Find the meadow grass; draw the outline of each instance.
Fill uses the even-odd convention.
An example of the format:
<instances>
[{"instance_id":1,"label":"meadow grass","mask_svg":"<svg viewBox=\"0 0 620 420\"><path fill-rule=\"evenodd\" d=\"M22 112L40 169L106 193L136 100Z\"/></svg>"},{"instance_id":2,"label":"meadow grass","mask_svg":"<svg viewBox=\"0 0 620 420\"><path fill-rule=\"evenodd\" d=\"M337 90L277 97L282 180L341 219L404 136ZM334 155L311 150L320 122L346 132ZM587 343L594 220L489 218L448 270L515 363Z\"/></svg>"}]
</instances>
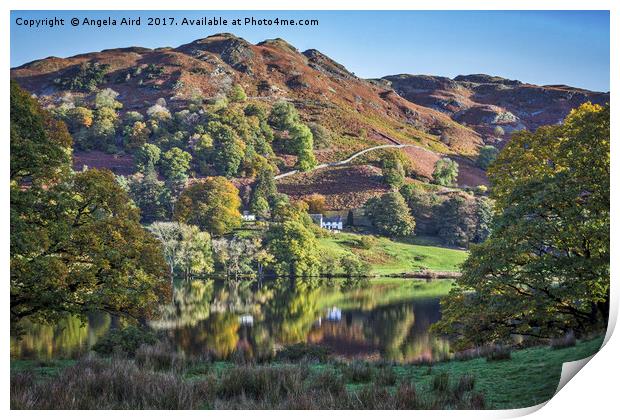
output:
<instances>
[{"instance_id":1,"label":"meadow grass","mask_svg":"<svg viewBox=\"0 0 620 420\"><path fill-rule=\"evenodd\" d=\"M513 351L511 359L491 362L482 357L464 361L453 360L432 365L398 364L379 362L309 361L303 358L296 362L277 360L264 363L235 363L185 359L185 365L173 369L148 360L137 361L117 357L103 358L88 356L78 361L69 360L44 362L11 361L11 408L27 408L178 408L182 409L215 408L378 409L442 409L521 408L541 403L552 397L560 378L562 363L590 356L600 348L602 337L590 340L578 342L574 347L555 349L548 346L535 347ZM153 351L142 351L147 359Z\"/></svg>"},{"instance_id":2,"label":"meadow grass","mask_svg":"<svg viewBox=\"0 0 620 420\"><path fill-rule=\"evenodd\" d=\"M338 234L327 236L319 239L320 247L339 256L350 251L371 265L371 275L391 275L414 272L423 270L442 271L459 271L460 264L464 262L467 256L467 251L459 249L441 247L433 238L423 237L416 237L406 240L394 240L383 237L374 237L372 247L368 249L361 248L355 245L363 235L342 232Z\"/></svg>"}]
</instances>

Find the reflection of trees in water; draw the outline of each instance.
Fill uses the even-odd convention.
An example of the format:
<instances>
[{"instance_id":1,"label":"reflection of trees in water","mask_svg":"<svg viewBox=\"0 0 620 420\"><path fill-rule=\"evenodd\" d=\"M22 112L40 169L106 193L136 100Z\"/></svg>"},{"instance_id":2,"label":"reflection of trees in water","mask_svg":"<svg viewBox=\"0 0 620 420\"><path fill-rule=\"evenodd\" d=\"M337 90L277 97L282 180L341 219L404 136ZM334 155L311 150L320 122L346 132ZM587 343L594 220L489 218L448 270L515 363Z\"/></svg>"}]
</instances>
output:
<instances>
[{"instance_id":1,"label":"reflection of trees in water","mask_svg":"<svg viewBox=\"0 0 620 420\"><path fill-rule=\"evenodd\" d=\"M204 281L196 280L194 281L184 282L174 288L172 302L162 308L160 319L149 323L154 329L165 329L178 328L195 325L209 317L211 310L211 305L213 294L213 281Z\"/></svg>"},{"instance_id":2,"label":"reflection of trees in water","mask_svg":"<svg viewBox=\"0 0 620 420\"><path fill-rule=\"evenodd\" d=\"M439 319L439 299L411 299L407 296L385 294L391 289L379 284L355 290L343 290L335 286L325 287L299 280L294 282L286 281L257 289L256 285L196 280L177 284L170 304L162 309L162 319L149 323L153 328L165 331L178 348L189 354L197 355L210 353L218 358L227 358L236 350L258 357L273 353L275 346L308 341L327 344L339 354L354 357L377 355L396 361L412 361L422 359L436 359L447 354L449 350L446 341L435 338L428 333L429 326ZM14 357L70 357L78 354L93 344L111 325L110 317L93 316L89 318L89 327L81 326L78 319L67 320L65 326L33 326L21 342L11 341L11 352ZM338 322L324 321L319 325L316 321L325 314L325 309L335 305L343 309L342 319ZM253 323L241 326L239 316L243 314L251 315ZM388 304L395 300L402 303Z\"/></svg>"},{"instance_id":3,"label":"reflection of trees in water","mask_svg":"<svg viewBox=\"0 0 620 420\"><path fill-rule=\"evenodd\" d=\"M45 359L55 357L62 357L66 358L75 357L94 344L110 327L110 316L105 314L90 314L84 323L78 316L70 316L63 319L55 325L36 324L24 322L24 335L18 340L11 336L11 356L18 358L32 358Z\"/></svg>"},{"instance_id":4,"label":"reflection of trees in water","mask_svg":"<svg viewBox=\"0 0 620 420\"><path fill-rule=\"evenodd\" d=\"M316 319L320 310L318 306L318 298L320 294L320 289L306 282L299 280L293 285L282 285L275 288L273 298L266 303L263 309L265 320L272 337L278 342L282 344L287 344L305 341L313 323Z\"/></svg>"}]
</instances>

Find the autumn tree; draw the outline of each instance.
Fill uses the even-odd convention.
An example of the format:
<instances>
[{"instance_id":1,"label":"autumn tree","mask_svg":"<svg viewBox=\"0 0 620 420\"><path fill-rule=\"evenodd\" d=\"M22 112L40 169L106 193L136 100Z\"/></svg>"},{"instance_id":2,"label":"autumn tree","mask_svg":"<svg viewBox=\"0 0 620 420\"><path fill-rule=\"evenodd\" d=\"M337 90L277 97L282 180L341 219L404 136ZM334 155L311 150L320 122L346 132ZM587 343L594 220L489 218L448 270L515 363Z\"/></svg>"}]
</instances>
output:
<instances>
[{"instance_id":1,"label":"autumn tree","mask_svg":"<svg viewBox=\"0 0 620 420\"><path fill-rule=\"evenodd\" d=\"M220 235L227 233L240 226L241 222L239 190L229 181L222 177L209 177L186 188L181 195L176 205L174 216L176 220L185 223L195 225L215 235Z\"/></svg>"},{"instance_id":2,"label":"autumn tree","mask_svg":"<svg viewBox=\"0 0 620 420\"><path fill-rule=\"evenodd\" d=\"M154 316L160 303L169 296L170 290L165 278L165 265L158 242L139 224L139 213L123 189L116 183L113 173L103 170L91 170L73 175L71 168L71 140L64 125L53 120L30 95L11 82L11 250L10 254L11 274L11 328L18 333L20 321L25 318L49 324L68 314L85 315L88 311L99 310L135 318L146 318Z\"/></svg>"},{"instance_id":3,"label":"autumn tree","mask_svg":"<svg viewBox=\"0 0 620 420\"><path fill-rule=\"evenodd\" d=\"M513 334L543 338L557 337L573 330L577 335L604 328L608 315L609 296L610 180L609 105L603 107L587 103L572 111L561 125L541 127L533 133L524 131L516 133L499 155L489 174L496 206L492 233L481 245L473 247L463 267L463 274L442 304L442 319L436 328L458 337L461 346L508 341Z\"/></svg>"}]
</instances>

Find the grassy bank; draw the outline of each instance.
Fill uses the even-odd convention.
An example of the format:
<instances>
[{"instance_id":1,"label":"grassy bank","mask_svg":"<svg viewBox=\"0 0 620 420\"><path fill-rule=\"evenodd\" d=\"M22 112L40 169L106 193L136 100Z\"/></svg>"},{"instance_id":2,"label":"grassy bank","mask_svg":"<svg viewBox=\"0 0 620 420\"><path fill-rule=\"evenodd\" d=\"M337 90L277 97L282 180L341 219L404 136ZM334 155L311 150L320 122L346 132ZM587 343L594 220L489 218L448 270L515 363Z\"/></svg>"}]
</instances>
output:
<instances>
[{"instance_id":1,"label":"grassy bank","mask_svg":"<svg viewBox=\"0 0 620 420\"><path fill-rule=\"evenodd\" d=\"M325 250L340 255L347 252L352 252L371 265L371 274L376 275L388 275L412 272L423 270L442 271L459 271L459 265L467 258L467 252L463 250L441 247L439 243L432 238L416 237L401 241L393 240L388 238L348 233L338 233L320 239L320 244ZM364 237L368 239L366 243L362 242Z\"/></svg>"},{"instance_id":2,"label":"grassy bank","mask_svg":"<svg viewBox=\"0 0 620 420\"><path fill-rule=\"evenodd\" d=\"M429 366L355 362L347 363L332 361L321 352L288 352L269 363L249 364L187 360L161 346L141 349L133 360L119 358L105 359L90 357L77 361L53 361L47 362L15 361L11 362L11 408L172 408L290 408L411 409L518 408L538 404L551 398L559 381L562 363L586 357L596 352L602 343L602 338L577 343L575 347L553 350L548 347L539 347L513 351L511 360L491 361L481 358L464 361L450 361Z\"/></svg>"}]
</instances>

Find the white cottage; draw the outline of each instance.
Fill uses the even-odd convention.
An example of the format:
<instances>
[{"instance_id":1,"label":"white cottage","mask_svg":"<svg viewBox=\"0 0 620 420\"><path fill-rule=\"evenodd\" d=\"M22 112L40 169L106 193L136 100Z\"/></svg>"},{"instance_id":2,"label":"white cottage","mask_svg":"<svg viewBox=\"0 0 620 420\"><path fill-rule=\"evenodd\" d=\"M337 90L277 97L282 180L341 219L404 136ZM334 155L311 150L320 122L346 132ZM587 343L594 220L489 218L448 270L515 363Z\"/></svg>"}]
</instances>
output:
<instances>
[{"instance_id":1,"label":"white cottage","mask_svg":"<svg viewBox=\"0 0 620 420\"><path fill-rule=\"evenodd\" d=\"M311 219L322 228L329 230L335 231L337 232L343 230L343 222L341 216L326 217L321 214L310 214Z\"/></svg>"}]
</instances>

